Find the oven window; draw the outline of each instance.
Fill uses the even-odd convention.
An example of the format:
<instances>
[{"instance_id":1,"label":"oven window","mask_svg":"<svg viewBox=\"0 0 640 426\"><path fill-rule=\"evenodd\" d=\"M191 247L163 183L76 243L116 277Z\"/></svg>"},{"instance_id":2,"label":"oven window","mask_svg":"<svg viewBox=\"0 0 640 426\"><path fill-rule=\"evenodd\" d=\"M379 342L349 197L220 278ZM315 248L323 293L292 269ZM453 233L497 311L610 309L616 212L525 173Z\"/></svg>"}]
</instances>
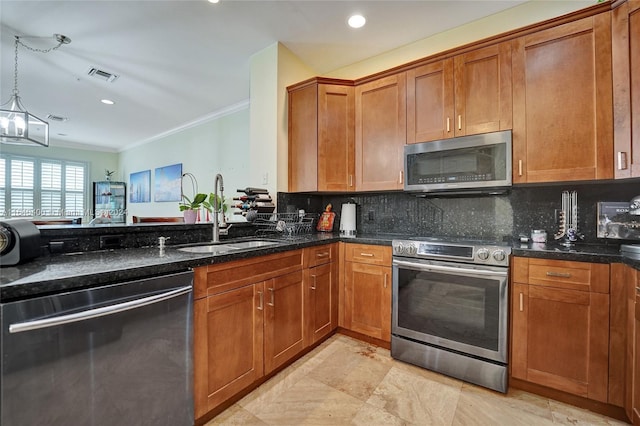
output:
<instances>
[{"instance_id":1,"label":"oven window","mask_svg":"<svg viewBox=\"0 0 640 426\"><path fill-rule=\"evenodd\" d=\"M441 273L399 269L397 305L397 318L399 327L420 333L491 350L497 351L499 343L500 280L496 279L455 275Z\"/></svg>"}]
</instances>

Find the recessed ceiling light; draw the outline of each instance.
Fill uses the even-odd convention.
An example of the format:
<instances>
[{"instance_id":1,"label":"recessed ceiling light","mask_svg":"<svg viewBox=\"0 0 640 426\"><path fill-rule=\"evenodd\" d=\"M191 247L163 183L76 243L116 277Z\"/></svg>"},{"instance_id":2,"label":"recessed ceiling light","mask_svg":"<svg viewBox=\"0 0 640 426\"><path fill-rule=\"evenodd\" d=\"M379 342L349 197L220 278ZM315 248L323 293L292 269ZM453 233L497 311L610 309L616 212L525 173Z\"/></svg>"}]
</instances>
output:
<instances>
[{"instance_id":1,"label":"recessed ceiling light","mask_svg":"<svg viewBox=\"0 0 640 426\"><path fill-rule=\"evenodd\" d=\"M219 0L208 0L208 2L213 3L214 3L214 4L219 2Z\"/></svg>"},{"instance_id":2,"label":"recessed ceiling light","mask_svg":"<svg viewBox=\"0 0 640 426\"><path fill-rule=\"evenodd\" d=\"M348 23L350 27L355 28L360 28L364 26L366 22L366 19L361 15L355 14L357 15L353 15L348 19Z\"/></svg>"},{"instance_id":3,"label":"recessed ceiling light","mask_svg":"<svg viewBox=\"0 0 640 426\"><path fill-rule=\"evenodd\" d=\"M102 99L101 101L103 104L112 105L116 102L113 101L108 99Z\"/></svg>"}]
</instances>

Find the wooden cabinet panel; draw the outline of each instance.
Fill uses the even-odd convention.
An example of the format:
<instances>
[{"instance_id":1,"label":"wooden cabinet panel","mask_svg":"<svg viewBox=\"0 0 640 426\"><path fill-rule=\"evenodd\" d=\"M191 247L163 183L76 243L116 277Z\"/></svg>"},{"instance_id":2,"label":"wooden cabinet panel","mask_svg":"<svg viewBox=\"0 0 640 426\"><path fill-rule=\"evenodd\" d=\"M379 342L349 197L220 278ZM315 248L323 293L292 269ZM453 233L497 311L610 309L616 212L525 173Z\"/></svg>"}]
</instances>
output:
<instances>
[{"instance_id":1,"label":"wooden cabinet panel","mask_svg":"<svg viewBox=\"0 0 640 426\"><path fill-rule=\"evenodd\" d=\"M511 372L513 377L602 402L608 402L609 346L609 287L608 265L603 265L606 269L594 268L600 272L589 276L581 273L589 268L579 268L579 263L515 257L513 262L512 325L512 349ZM539 270L541 263L547 263L546 267L553 275L541 274ZM553 279L561 281L552 284Z\"/></svg>"},{"instance_id":2,"label":"wooden cabinet panel","mask_svg":"<svg viewBox=\"0 0 640 426\"><path fill-rule=\"evenodd\" d=\"M345 262L345 284L344 319L345 327L353 331L386 341L390 341L391 317L391 268L382 266L351 262Z\"/></svg>"},{"instance_id":3,"label":"wooden cabinet panel","mask_svg":"<svg viewBox=\"0 0 640 426\"><path fill-rule=\"evenodd\" d=\"M355 89L355 147L356 161L355 165L356 181L357 191L387 190L403 189L403 152L406 141L406 76L404 72L359 85Z\"/></svg>"},{"instance_id":4,"label":"wooden cabinet panel","mask_svg":"<svg viewBox=\"0 0 640 426\"><path fill-rule=\"evenodd\" d=\"M338 302L337 298L338 274L338 262L333 262L307 269L307 277L305 280L307 293L305 314L307 331L307 346L317 342L332 332L337 326L337 314Z\"/></svg>"},{"instance_id":5,"label":"wooden cabinet panel","mask_svg":"<svg viewBox=\"0 0 640 426\"><path fill-rule=\"evenodd\" d=\"M407 144L450 138L454 136L452 121L455 115L454 100L453 59L447 59L415 68L407 71Z\"/></svg>"},{"instance_id":6,"label":"wooden cabinet panel","mask_svg":"<svg viewBox=\"0 0 640 426\"><path fill-rule=\"evenodd\" d=\"M304 348L304 321L303 317L304 305L304 298L303 275L302 270L269 280L265 282L264 307L265 316L264 325L264 358L265 374L269 373L292 358Z\"/></svg>"},{"instance_id":7,"label":"wooden cabinet panel","mask_svg":"<svg viewBox=\"0 0 640 426\"><path fill-rule=\"evenodd\" d=\"M612 23L613 94L614 108L614 166L616 178L640 177L640 0L630 0L621 4L612 11Z\"/></svg>"},{"instance_id":8,"label":"wooden cabinet panel","mask_svg":"<svg viewBox=\"0 0 640 426\"><path fill-rule=\"evenodd\" d=\"M317 81L307 81L296 87L290 87L288 97L289 104L288 117L288 186L290 192L329 191L349 191L354 189L354 167L355 163L354 150L354 87L347 85L321 83Z\"/></svg>"},{"instance_id":9,"label":"wooden cabinet panel","mask_svg":"<svg viewBox=\"0 0 640 426\"><path fill-rule=\"evenodd\" d=\"M304 254L304 261L305 267L311 268L319 265L332 262L337 260L337 244L328 244L306 248Z\"/></svg>"},{"instance_id":10,"label":"wooden cabinet panel","mask_svg":"<svg viewBox=\"0 0 640 426\"><path fill-rule=\"evenodd\" d=\"M354 87L327 85L322 84L318 88L318 191L351 191L355 190L354 171Z\"/></svg>"},{"instance_id":11,"label":"wooden cabinet panel","mask_svg":"<svg viewBox=\"0 0 640 426\"><path fill-rule=\"evenodd\" d=\"M194 301L194 383L195 415L197 419L255 381L263 375L263 315L260 304L261 294L264 290L263 283L249 285Z\"/></svg>"},{"instance_id":12,"label":"wooden cabinet panel","mask_svg":"<svg viewBox=\"0 0 640 426\"><path fill-rule=\"evenodd\" d=\"M460 136L512 129L512 88L511 65L511 43L502 43L456 56L454 60L455 90L455 135Z\"/></svg>"},{"instance_id":13,"label":"wooden cabinet panel","mask_svg":"<svg viewBox=\"0 0 640 426\"><path fill-rule=\"evenodd\" d=\"M426 65L407 71L407 143L415 143L467 135L510 129L512 125L512 88L511 65L511 43L500 43Z\"/></svg>"},{"instance_id":14,"label":"wooden cabinet panel","mask_svg":"<svg viewBox=\"0 0 640 426\"><path fill-rule=\"evenodd\" d=\"M317 191L318 167L318 86L313 84L288 92L288 183L290 192L302 192Z\"/></svg>"},{"instance_id":15,"label":"wooden cabinet panel","mask_svg":"<svg viewBox=\"0 0 640 426\"><path fill-rule=\"evenodd\" d=\"M383 265L390 266L392 258L391 248L386 246L371 245L365 244L355 244L349 243L345 245L345 261L350 262L357 262L375 265Z\"/></svg>"},{"instance_id":16,"label":"wooden cabinet panel","mask_svg":"<svg viewBox=\"0 0 640 426\"><path fill-rule=\"evenodd\" d=\"M611 154L613 145L612 125L611 40L611 22L609 12L597 15L534 33L514 40L512 61L513 71L513 183L607 179L613 177L613 159Z\"/></svg>"},{"instance_id":17,"label":"wooden cabinet panel","mask_svg":"<svg viewBox=\"0 0 640 426\"><path fill-rule=\"evenodd\" d=\"M194 272L194 299L227 291L245 285L261 281L302 269L303 265L303 250L292 250L281 253L222 263L197 268Z\"/></svg>"}]
</instances>

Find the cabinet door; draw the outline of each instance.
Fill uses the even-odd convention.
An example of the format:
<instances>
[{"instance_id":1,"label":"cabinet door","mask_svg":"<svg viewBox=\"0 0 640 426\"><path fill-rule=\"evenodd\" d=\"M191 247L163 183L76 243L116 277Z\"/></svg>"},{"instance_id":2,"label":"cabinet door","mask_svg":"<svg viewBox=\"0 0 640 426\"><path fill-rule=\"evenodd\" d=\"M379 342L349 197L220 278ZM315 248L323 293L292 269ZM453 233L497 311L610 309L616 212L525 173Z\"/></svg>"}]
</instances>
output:
<instances>
[{"instance_id":1,"label":"cabinet door","mask_svg":"<svg viewBox=\"0 0 640 426\"><path fill-rule=\"evenodd\" d=\"M381 266L350 262L345 262L345 281L344 322L347 329L389 342L391 325L391 268Z\"/></svg>"},{"instance_id":2,"label":"cabinet door","mask_svg":"<svg viewBox=\"0 0 640 426\"><path fill-rule=\"evenodd\" d=\"M386 190L403 189L403 152L406 141L406 73L401 73L357 86L355 90L355 101L356 187L358 191Z\"/></svg>"},{"instance_id":3,"label":"cabinet door","mask_svg":"<svg viewBox=\"0 0 640 426\"><path fill-rule=\"evenodd\" d=\"M263 375L263 334L264 284L260 283L246 286L194 301L194 381L195 417L198 418L251 384Z\"/></svg>"},{"instance_id":4,"label":"cabinet door","mask_svg":"<svg viewBox=\"0 0 640 426\"><path fill-rule=\"evenodd\" d=\"M609 179L613 177L613 143L611 63L611 22L609 12L597 15L514 39L512 60L513 70L513 183Z\"/></svg>"},{"instance_id":5,"label":"cabinet door","mask_svg":"<svg viewBox=\"0 0 640 426\"><path fill-rule=\"evenodd\" d=\"M407 71L407 140L409 144L450 138L454 136L454 94L453 59L448 59L432 63Z\"/></svg>"},{"instance_id":6,"label":"cabinet door","mask_svg":"<svg viewBox=\"0 0 640 426\"><path fill-rule=\"evenodd\" d=\"M303 271L298 271L269 280L265 282L265 312L264 335L264 356L265 374L269 373L290 359L304 349L303 297L304 293L303 282Z\"/></svg>"},{"instance_id":7,"label":"cabinet door","mask_svg":"<svg viewBox=\"0 0 640 426\"><path fill-rule=\"evenodd\" d=\"M318 84L311 84L304 87L290 91L288 96L288 178L289 192L300 192L317 191L317 185L318 171L317 167L318 159Z\"/></svg>"},{"instance_id":8,"label":"cabinet door","mask_svg":"<svg viewBox=\"0 0 640 426\"><path fill-rule=\"evenodd\" d=\"M511 67L511 43L502 43L459 55L454 58L455 94L455 135L460 136L512 129L512 90Z\"/></svg>"},{"instance_id":9,"label":"cabinet door","mask_svg":"<svg viewBox=\"0 0 640 426\"><path fill-rule=\"evenodd\" d=\"M590 399L606 402L608 386L608 352L609 298L607 294L577 291L531 285L515 284L512 299L512 377L524 380L567 392Z\"/></svg>"},{"instance_id":10,"label":"cabinet door","mask_svg":"<svg viewBox=\"0 0 640 426\"><path fill-rule=\"evenodd\" d=\"M315 343L332 332L336 327L335 317L338 301L334 296L337 285L337 262L333 262L308 269L306 282L307 296L307 306L305 312L307 327L308 345Z\"/></svg>"},{"instance_id":11,"label":"cabinet door","mask_svg":"<svg viewBox=\"0 0 640 426\"><path fill-rule=\"evenodd\" d=\"M629 0L613 10L612 52L613 64L614 104L614 148L615 178L621 178L636 177L640 176L640 0Z\"/></svg>"},{"instance_id":12,"label":"cabinet door","mask_svg":"<svg viewBox=\"0 0 640 426\"><path fill-rule=\"evenodd\" d=\"M355 190L354 169L354 87L320 84L318 88L318 161L317 170L319 191L351 191Z\"/></svg>"}]
</instances>

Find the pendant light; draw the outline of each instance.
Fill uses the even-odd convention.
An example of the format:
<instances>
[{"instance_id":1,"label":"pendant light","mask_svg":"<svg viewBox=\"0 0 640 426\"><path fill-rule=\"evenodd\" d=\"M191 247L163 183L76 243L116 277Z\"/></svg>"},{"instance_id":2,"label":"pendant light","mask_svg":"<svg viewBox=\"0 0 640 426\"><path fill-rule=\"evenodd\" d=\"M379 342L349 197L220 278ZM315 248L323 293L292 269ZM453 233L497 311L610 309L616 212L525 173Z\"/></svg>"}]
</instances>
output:
<instances>
[{"instance_id":1,"label":"pendant light","mask_svg":"<svg viewBox=\"0 0 640 426\"><path fill-rule=\"evenodd\" d=\"M49 146L49 131L47 122L28 112L26 108L22 104L18 89L18 44L30 50L42 53L47 53L58 48L63 44L68 44L72 40L62 34L54 34L54 38L57 40L58 44L52 48L46 49L39 49L30 47L20 41L20 37L15 35L14 89L11 96L8 101L0 106L0 142L8 144Z\"/></svg>"}]
</instances>

